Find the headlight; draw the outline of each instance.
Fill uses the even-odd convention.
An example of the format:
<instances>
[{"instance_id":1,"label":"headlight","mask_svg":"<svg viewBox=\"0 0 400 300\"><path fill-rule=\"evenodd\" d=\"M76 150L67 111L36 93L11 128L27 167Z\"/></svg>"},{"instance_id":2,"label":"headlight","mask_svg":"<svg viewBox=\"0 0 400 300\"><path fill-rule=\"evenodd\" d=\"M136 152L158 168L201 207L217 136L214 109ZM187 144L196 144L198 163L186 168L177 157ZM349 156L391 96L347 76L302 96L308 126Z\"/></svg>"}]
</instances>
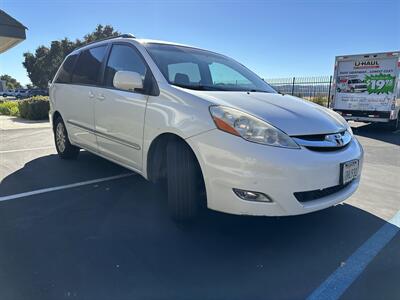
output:
<instances>
[{"instance_id":1,"label":"headlight","mask_svg":"<svg viewBox=\"0 0 400 300\"><path fill-rule=\"evenodd\" d=\"M290 137L283 132L268 123L241 111L232 108L221 106L210 106L210 113L218 129L234 135L239 136L248 141L266 145L280 147L296 149L300 148Z\"/></svg>"},{"instance_id":2,"label":"headlight","mask_svg":"<svg viewBox=\"0 0 400 300\"><path fill-rule=\"evenodd\" d=\"M341 115L341 113L337 112L330 111L333 112L336 117L339 118L340 122L344 125L346 130L350 133L351 136L353 136L353 132L351 127L348 122L348 121L345 120Z\"/></svg>"},{"instance_id":3,"label":"headlight","mask_svg":"<svg viewBox=\"0 0 400 300\"><path fill-rule=\"evenodd\" d=\"M347 122L346 120L346 130L351 134L349 135L353 136L353 132L351 127Z\"/></svg>"}]
</instances>

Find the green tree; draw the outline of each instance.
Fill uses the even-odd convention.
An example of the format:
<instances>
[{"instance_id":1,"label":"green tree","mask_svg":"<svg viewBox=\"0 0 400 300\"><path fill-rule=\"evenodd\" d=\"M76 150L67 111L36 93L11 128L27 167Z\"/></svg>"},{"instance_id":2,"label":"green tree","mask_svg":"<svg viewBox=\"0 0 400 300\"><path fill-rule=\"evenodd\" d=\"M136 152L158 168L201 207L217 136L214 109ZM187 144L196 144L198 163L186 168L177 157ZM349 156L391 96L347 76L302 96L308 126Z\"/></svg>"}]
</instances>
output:
<instances>
[{"instance_id":1,"label":"green tree","mask_svg":"<svg viewBox=\"0 0 400 300\"><path fill-rule=\"evenodd\" d=\"M29 77L33 85L42 88L46 88L49 81L51 81L65 57L76 48L91 42L113 36L119 35L119 32L115 31L113 27L109 25L104 26L100 25L97 25L96 29L92 32L84 36L83 40L78 39L74 42L66 38L56 41L52 41L49 47L43 45L38 47L34 53L28 52L24 53L24 60L23 65L26 69Z\"/></svg>"},{"instance_id":2,"label":"green tree","mask_svg":"<svg viewBox=\"0 0 400 300\"><path fill-rule=\"evenodd\" d=\"M6 82L6 88L9 89L15 89L22 88L21 84L14 78L9 75L5 74L0 76L0 80L2 80Z\"/></svg>"},{"instance_id":3,"label":"green tree","mask_svg":"<svg viewBox=\"0 0 400 300\"><path fill-rule=\"evenodd\" d=\"M84 44L103 39L114 36L118 36L120 33L116 31L115 31L113 27L109 25L103 26L99 24L93 32L88 34L84 36L84 40L83 42Z\"/></svg>"}]
</instances>

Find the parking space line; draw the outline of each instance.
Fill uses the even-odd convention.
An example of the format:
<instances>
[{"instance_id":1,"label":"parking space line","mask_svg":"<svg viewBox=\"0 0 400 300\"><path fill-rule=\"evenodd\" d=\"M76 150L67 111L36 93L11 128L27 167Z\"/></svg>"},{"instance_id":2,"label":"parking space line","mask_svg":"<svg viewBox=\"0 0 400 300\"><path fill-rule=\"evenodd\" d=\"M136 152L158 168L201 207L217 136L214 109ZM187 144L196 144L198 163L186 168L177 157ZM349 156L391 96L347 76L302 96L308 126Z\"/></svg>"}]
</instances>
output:
<instances>
[{"instance_id":1,"label":"parking space line","mask_svg":"<svg viewBox=\"0 0 400 300\"><path fill-rule=\"evenodd\" d=\"M376 256L396 235L400 229L400 212L399 210L392 219L384 225L364 243L347 259L345 263L341 266L330 276L307 298L308 300L321 299L338 299L359 276L364 271L367 266Z\"/></svg>"},{"instance_id":2,"label":"parking space line","mask_svg":"<svg viewBox=\"0 0 400 300\"><path fill-rule=\"evenodd\" d=\"M73 188L81 186L88 185L101 182L108 181L135 175L135 173L126 173L124 174L123 174L107 177L91 180L70 184L59 186L41 189L22 193L0 197L0 201L6 201L34 195L50 192L66 189Z\"/></svg>"},{"instance_id":3,"label":"parking space line","mask_svg":"<svg viewBox=\"0 0 400 300\"><path fill-rule=\"evenodd\" d=\"M46 146L48 147L44 147L28 148L19 149L9 150L4 150L0 151L0 154L9 153L20 152L27 151L42 150L51 149L55 149L54 146Z\"/></svg>"}]
</instances>

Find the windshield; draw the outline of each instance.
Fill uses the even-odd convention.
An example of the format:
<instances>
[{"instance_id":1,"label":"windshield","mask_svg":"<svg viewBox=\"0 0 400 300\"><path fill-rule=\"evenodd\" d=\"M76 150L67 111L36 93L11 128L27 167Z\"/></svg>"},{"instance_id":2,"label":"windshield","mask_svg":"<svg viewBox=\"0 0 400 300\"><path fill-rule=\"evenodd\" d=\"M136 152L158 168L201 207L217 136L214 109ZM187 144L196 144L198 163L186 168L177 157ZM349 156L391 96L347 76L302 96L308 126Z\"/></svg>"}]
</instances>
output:
<instances>
[{"instance_id":1,"label":"windshield","mask_svg":"<svg viewBox=\"0 0 400 300\"><path fill-rule=\"evenodd\" d=\"M276 93L276 91L259 77L237 62L224 56L212 52L188 47L172 45L151 43L144 45L162 73L170 84L186 88L198 90L221 91L248 91L259 92Z\"/></svg>"}]
</instances>

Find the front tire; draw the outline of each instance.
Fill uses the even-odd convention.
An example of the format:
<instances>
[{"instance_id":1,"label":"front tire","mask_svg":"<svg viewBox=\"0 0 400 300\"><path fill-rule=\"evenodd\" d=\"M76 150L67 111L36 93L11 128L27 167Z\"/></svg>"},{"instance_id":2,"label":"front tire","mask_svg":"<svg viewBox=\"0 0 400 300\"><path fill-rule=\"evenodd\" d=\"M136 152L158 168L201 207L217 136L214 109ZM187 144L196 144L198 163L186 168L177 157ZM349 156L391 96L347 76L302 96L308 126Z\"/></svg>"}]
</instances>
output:
<instances>
[{"instance_id":1,"label":"front tire","mask_svg":"<svg viewBox=\"0 0 400 300\"><path fill-rule=\"evenodd\" d=\"M80 150L79 148L71 144L69 140L67 131L64 123L61 117L56 118L56 119L54 123L54 134L56 149L58 154L60 158L65 159L75 159L78 157Z\"/></svg>"},{"instance_id":2,"label":"front tire","mask_svg":"<svg viewBox=\"0 0 400 300\"><path fill-rule=\"evenodd\" d=\"M168 205L172 218L177 221L187 221L192 219L198 214L203 193L204 186L204 182L199 165L194 154L189 147L184 142L178 141L170 141L167 146L167 176L168 198Z\"/></svg>"}]
</instances>

